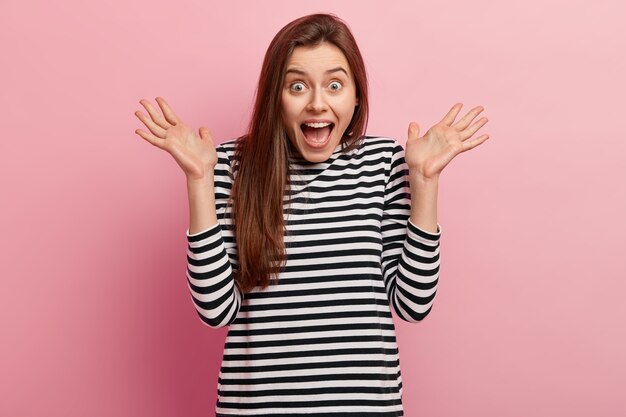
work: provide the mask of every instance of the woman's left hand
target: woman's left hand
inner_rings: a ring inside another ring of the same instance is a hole
[[[474,148],[487,140],[489,136],[485,134],[474,139],[470,139],[488,120],[484,117],[470,125],[477,115],[485,109],[480,106],[476,107],[454,124],[454,121],[462,107],[462,103],[456,103],[441,121],[429,129],[423,137],[419,137],[419,126],[414,122],[410,123],[409,128],[405,154],[405,159],[410,171],[410,176],[416,176],[425,181],[437,179],[444,168],[456,155]]]

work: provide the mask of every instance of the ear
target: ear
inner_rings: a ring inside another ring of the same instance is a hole
[[[359,105],[359,97],[358,96],[356,97],[355,106],[357,106]]]

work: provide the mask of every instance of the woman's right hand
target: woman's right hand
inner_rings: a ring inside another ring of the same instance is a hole
[[[163,116],[145,99],[140,100],[140,104],[148,111],[149,117],[139,111],[135,112],[136,116],[144,123],[151,133],[138,129],[134,132],[153,145],[170,153],[184,172],[188,181],[205,179],[208,174],[212,174],[217,161],[216,151],[209,130],[203,126],[199,130],[199,136],[194,132],[177,117],[163,98],[157,96],[156,100],[162,112]]]

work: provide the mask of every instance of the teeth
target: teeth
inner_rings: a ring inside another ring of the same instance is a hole
[[[332,124],[330,123],[325,122],[321,122],[319,123],[304,123],[306,126],[314,128],[323,128],[328,126]]]

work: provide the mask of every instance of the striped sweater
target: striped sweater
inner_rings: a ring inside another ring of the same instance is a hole
[[[291,203],[284,206],[286,262],[285,268],[268,288],[243,294],[234,279],[237,262],[237,248],[234,240],[228,199],[232,184],[231,166],[236,142],[230,141],[218,146],[218,162],[215,168],[215,192],[218,224],[195,234],[188,233],[187,277],[192,300],[201,320],[212,328],[229,326],[218,382],[216,416],[402,416],[402,384],[398,349],[391,309],[404,321],[419,322],[431,311],[438,283],[440,226],[436,235],[420,229],[410,222],[410,197],[403,148],[391,138],[366,137],[358,148],[345,154],[339,145],[326,162],[311,163],[300,158],[292,158],[290,175]]]

